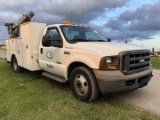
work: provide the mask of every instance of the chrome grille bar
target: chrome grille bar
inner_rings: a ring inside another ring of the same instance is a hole
[[[142,51],[135,51],[121,52],[120,54],[121,66],[120,64],[121,71],[125,74],[131,74],[135,73],[148,69],[150,65],[150,52],[149,50],[146,50]]]

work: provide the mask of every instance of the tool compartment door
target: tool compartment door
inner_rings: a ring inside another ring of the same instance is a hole
[[[30,28],[29,24],[23,24],[21,27],[21,36],[22,40],[21,44],[22,48],[22,53],[23,67],[30,70],[31,68],[31,59],[30,48],[31,48],[29,40],[30,40]]]
[[[39,55],[39,46],[42,34],[44,29],[45,29],[46,25],[46,24],[43,23],[29,22],[27,23],[22,24],[20,28],[22,41],[21,43],[22,45],[21,44],[22,48],[21,46],[22,53],[23,67],[31,71],[41,70],[39,69],[41,69],[39,65],[38,59]]]

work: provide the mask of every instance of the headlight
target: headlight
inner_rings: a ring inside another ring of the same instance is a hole
[[[106,59],[106,63],[110,63],[108,64],[112,63],[112,58],[111,57],[107,57]]]
[[[99,66],[100,71],[101,70],[115,70],[119,69],[119,57],[117,56],[109,56],[101,58]]]

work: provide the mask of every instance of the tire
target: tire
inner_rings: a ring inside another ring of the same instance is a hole
[[[11,64],[12,69],[13,67],[14,72],[19,73],[23,71],[23,68],[18,65],[18,62],[15,56],[13,56]]]
[[[84,102],[90,102],[94,100],[98,97],[99,93],[98,87],[97,84],[96,79],[93,73],[88,67],[82,66],[83,67],[78,67],[73,70],[70,77],[70,85],[73,93],[75,97]]]

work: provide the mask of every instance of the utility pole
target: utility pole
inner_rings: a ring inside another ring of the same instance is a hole
[[[155,49],[153,46],[152,51],[153,56],[154,55]]]
[[[126,36],[126,41],[125,42],[127,45],[128,41],[128,32]]]

